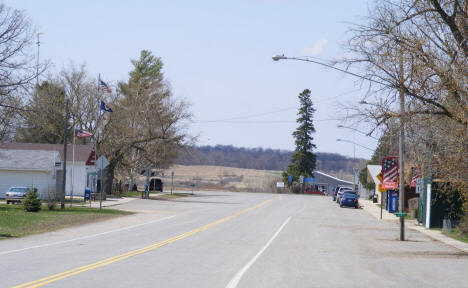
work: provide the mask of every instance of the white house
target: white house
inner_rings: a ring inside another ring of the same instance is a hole
[[[75,145],[74,158],[73,155],[73,145],[69,144],[67,147],[67,154],[66,171],[67,175],[66,180],[66,195],[71,195],[72,191],[74,196],[83,196],[85,188],[88,187],[93,188],[95,183],[89,183],[93,178],[88,176],[95,171],[93,159],[93,148],[89,145]],[[60,153],[60,159],[64,159],[63,146],[62,144],[52,144],[30,143],[0,143],[0,149],[9,150],[43,151],[54,151]],[[39,162],[43,160],[36,159],[38,160],[31,159],[30,162]]]
[[[382,168],[381,165],[367,165],[367,171],[368,169],[367,178],[368,183],[374,183],[375,185],[374,191],[377,196],[377,199],[378,203],[381,203],[382,199],[382,192],[379,191],[379,184],[381,184],[381,183],[377,176],[380,174]]]
[[[32,187],[37,188],[40,198],[45,199],[54,197],[57,190],[60,186],[60,182],[58,178],[62,169],[61,166],[61,158],[58,151],[29,150],[0,149],[0,198],[4,198],[7,190],[11,187]]]

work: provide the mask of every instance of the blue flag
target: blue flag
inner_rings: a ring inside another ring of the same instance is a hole
[[[101,100],[101,102],[100,109],[105,111],[106,112],[113,112],[113,110]]]

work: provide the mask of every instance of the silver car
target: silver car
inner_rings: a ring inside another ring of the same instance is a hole
[[[25,187],[10,187],[8,191],[5,194],[6,204],[17,202],[21,202],[26,196],[29,190],[29,188]]]

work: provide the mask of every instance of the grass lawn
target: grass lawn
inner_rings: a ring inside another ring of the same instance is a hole
[[[25,212],[22,205],[12,205],[0,204],[0,240],[10,238],[22,237],[27,235],[46,232],[77,225],[100,221],[124,215],[133,214],[130,212],[111,209],[104,209],[100,210],[95,208],[67,207],[61,211],[59,206],[56,210],[50,211],[43,205],[41,212]]]
[[[124,197],[136,197],[140,198],[141,196],[141,192],[139,191],[126,191],[124,192],[123,192],[121,196]]]
[[[462,235],[459,230],[455,228],[454,230],[453,228],[451,232],[448,232],[442,231],[443,234],[454,239],[467,243],[468,243],[468,235]]]

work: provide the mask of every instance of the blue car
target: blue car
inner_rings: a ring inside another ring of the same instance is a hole
[[[355,207],[357,210],[359,207],[358,197],[356,193],[344,192],[339,201],[340,201],[340,207],[347,206]]]

